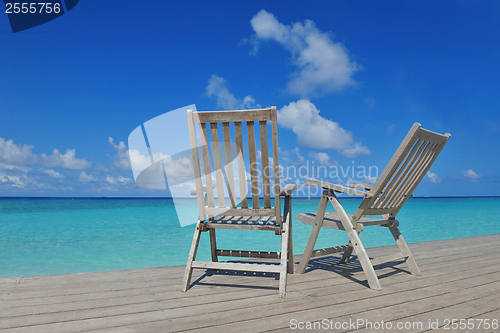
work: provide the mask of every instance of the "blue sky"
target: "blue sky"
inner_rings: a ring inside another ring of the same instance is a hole
[[[168,111],[195,103],[198,110],[277,106],[280,113],[279,137],[282,163],[289,166],[309,162],[318,165],[345,167],[352,165],[384,167],[413,123],[417,121],[431,131],[452,133],[450,141],[415,194],[422,196],[471,196],[500,194],[499,148],[500,140],[500,24],[500,3],[493,1],[428,1],[412,2],[390,1],[285,1],[211,1],[183,2],[81,1],[71,12],[40,26],[13,35],[6,14],[0,15],[0,196],[162,196],[166,191],[137,188],[128,164],[127,141],[129,134],[139,125]],[[368,180],[340,176],[339,183]]]

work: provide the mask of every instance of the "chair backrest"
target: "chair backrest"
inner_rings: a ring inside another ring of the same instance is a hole
[[[436,133],[423,129],[419,123],[415,123],[410,130],[390,161],[377,180],[370,191],[373,197],[365,199],[353,216],[359,218],[365,215],[387,215],[390,217],[395,217],[424,177],[446,144],[451,135],[447,133],[444,135]]]
[[[280,194],[279,167],[276,106],[265,109],[229,111],[216,111],[194,112],[188,109],[187,114],[193,163],[200,220],[205,220],[217,215],[236,216],[275,216],[277,221],[281,221],[280,210]],[[245,170],[245,163],[248,163],[250,172],[250,189],[247,196],[247,174]],[[272,172],[274,183],[274,188],[271,192],[270,169],[270,155],[272,155]],[[240,207],[238,207],[235,190],[235,179],[239,187]],[[259,181],[258,154],[260,140],[260,157],[262,181]],[[246,132],[248,150],[244,146],[244,132]],[[217,191],[217,206],[214,199],[214,187]],[[259,194],[263,195],[263,206],[260,205]],[[274,193],[274,208],[271,204],[271,194]],[[229,207],[226,206],[225,193],[229,198]],[[200,139],[201,155],[198,151],[198,138]],[[233,160],[236,160],[236,174],[233,165]],[[268,121],[270,125],[270,141],[268,131]],[[244,151],[248,151],[248,156],[244,156]],[[206,190],[206,201],[204,197],[204,190]],[[269,142],[272,148],[270,152]]]

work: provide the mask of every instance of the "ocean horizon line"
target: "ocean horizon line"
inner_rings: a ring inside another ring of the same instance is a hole
[[[118,196],[110,197],[104,196],[100,197],[80,196],[68,196],[64,197],[58,196],[50,196],[46,197],[38,196],[6,196],[4,197],[0,197],[0,199],[114,199],[112,200],[129,199],[174,199],[173,197],[166,197],[158,196],[144,197],[146,196],[138,197],[116,197]],[[457,199],[464,198],[462,199],[473,198],[500,198],[500,196],[413,196],[413,199]],[[357,199],[362,200],[362,197],[350,196],[339,196],[339,199]],[[309,197],[291,197],[294,199],[320,199],[321,196]],[[175,197],[175,199],[189,199],[196,200],[196,195],[191,197]],[[259,197],[259,199],[264,199],[263,197]],[[229,200],[229,197],[224,198]]]

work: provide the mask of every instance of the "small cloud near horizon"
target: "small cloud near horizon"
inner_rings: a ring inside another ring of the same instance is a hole
[[[441,178],[436,175],[436,174],[429,171],[428,171],[426,175],[427,178],[429,182],[434,183],[440,183],[442,181]]]
[[[471,182],[478,182],[478,179],[481,178],[481,175],[479,175],[472,170],[473,169],[469,169],[466,171],[461,170],[461,172],[466,179]]]
[[[61,154],[58,149],[54,149],[51,155],[42,154],[38,155],[31,152],[34,147],[35,146],[23,144],[16,144],[12,139],[6,140],[0,137],[0,162],[7,164],[19,166],[37,164],[47,167],[60,167],[65,169],[78,170],[89,168],[91,166],[91,162],[89,162],[84,158],[79,159],[75,157],[76,153],[76,149],[67,149],[65,154]]]
[[[318,164],[323,166],[332,167],[337,167],[341,165],[336,161],[334,161],[330,160],[330,156],[326,153],[322,152],[309,152],[309,157],[313,158],[318,161]]]

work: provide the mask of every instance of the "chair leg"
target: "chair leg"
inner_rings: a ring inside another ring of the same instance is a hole
[[[193,238],[192,244],[189,255],[187,264],[186,265],[185,273],[182,286],[182,291],[185,292],[189,289],[190,284],[192,275],[193,268],[192,267],[192,263],[195,259],[196,258],[196,254],[199,243],[201,233],[200,226],[201,221],[198,221],[195,232]]]
[[[350,241],[349,240],[348,247],[349,247],[347,251],[344,252],[342,257],[340,261],[341,264],[347,264],[352,254],[353,250],[353,248]]]
[[[292,213],[291,198],[290,200],[289,213],[287,221],[288,224],[289,222],[289,227],[288,242],[289,240],[288,247],[288,270],[289,274],[293,274],[294,272],[294,268],[293,247],[293,239],[292,224],[292,220],[293,216]]]
[[[367,278],[370,288],[376,290],[381,290],[381,286],[377,276],[372,265],[365,249],[358,235],[345,211],[335,196],[332,195],[328,197],[338,215],[347,234],[359,260]]]
[[[279,294],[279,298],[284,298],[286,295],[287,273],[288,255],[288,249],[290,234],[290,223],[287,222],[283,224],[283,229],[281,235],[281,248],[280,271]]]
[[[351,256],[353,251],[353,247],[351,243],[351,241],[349,241],[348,246],[348,250],[344,252],[342,257],[340,261],[341,264],[347,264]],[[359,237],[360,232],[357,231]]]
[[[381,286],[377,276],[366,251],[358,235],[351,225],[351,232],[348,232],[348,234],[354,249],[364,271],[367,278],[368,282],[370,288],[376,290],[381,290]]]
[[[417,265],[411,252],[408,246],[400,232],[398,228],[396,227],[389,227],[390,230],[402,254],[406,257],[406,262],[412,275],[420,276],[421,272]]]
[[[323,219],[325,214],[327,202],[327,197],[324,193],[320,200],[316,216],[315,222],[313,227],[305,249],[303,254],[302,254],[300,262],[298,267],[295,273],[303,274],[311,257],[318,235],[323,223]]]
[[[217,249],[216,242],[216,234],[215,229],[209,229],[209,231],[211,250],[212,262],[218,262],[218,257],[216,253]]]

